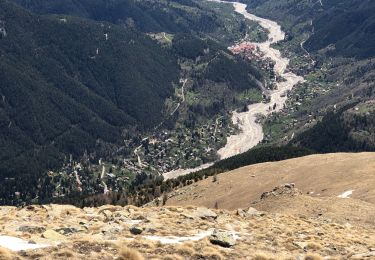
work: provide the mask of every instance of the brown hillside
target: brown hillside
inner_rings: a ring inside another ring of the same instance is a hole
[[[210,178],[172,193],[167,203],[194,206],[138,207],[103,206],[99,208],[87,208],[81,209],[71,206],[56,205],[28,206],[23,208],[9,207],[0,207],[0,259],[126,259],[130,260],[157,259],[169,260],[174,259],[208,259],[212,260],[225,259],[299,259],[303,260],[338,259],[375,259],[375,210],[373,186],[375,182],[374,171],[375,152],[360,154],[339,154],[317,155],[274,163],[267,163],[250,166],[218,175],[216,183]],[[337,198],[345,192],[349,198]],[[218,207],[212,210],[199,206]]]
[[[310,195],[288,201],[284,198],[277,198],[278,202],[257,202],[257,208],[269,211],[290,211],[294,208],[301,209],[303,203],[319,208],[321,203],[326,208],[320,211],[340,211],[338,207],[351,211],[359,207],[362,211],[355,211],[359,214],[364,211],[374,212],[371,208],[375,202],[375,153],[339,153],[335,154],[314,155],[277,162],[265,163],[248,166],[218,175],[215,183],[211,177],[171,193],[166,205],[193,205],[209,207],[214,207],[216,203],[219,208],[228,209],[247,208],[259,200],[263,192],[271,190],[275,187],[287,183],[293,183],[304,194]],[[336,197],[352,189],[352,194],[348,196],[353,199],[341,199]],[[299,211],[308,213],[307,209]],[[334,209],[332,204],[337,205]]]

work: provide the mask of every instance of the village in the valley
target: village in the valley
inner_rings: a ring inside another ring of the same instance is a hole
[[[88,156],[82,162],[76,162],[69,160],[59,172],[48,172],[51,182],[55,187],[53,197],[63,197],[72,192],[80,193],[93,194],[99,191],[105,193],[109,191],[117,191],[131,182],[135,177],[144,174],[161,174],[178,169],[192,168],[218,160],[217,151],[224,146],[227,137],[239,131],[228,115],[212,119],[206,124],[198,126],[193,130],[185,128],[177,128],[173,130],[159,130],[147,137],[141,138],[137,141],[131,140],[125,140],[125,146],[134,152],[127,156],[118,155],[115,161],[109,162],[100,159],[98,163],[93,163]],[[271,140],[273,134],[266,125],[283,120],[283,127],[282,132],[286,133],[299,122],[291,116],[312,99],[329,91],[322,81],[322,71],[314,73],[299,87],[290,92],[285,93],[289,98],[287,103],[279,113],[271,115],[265,122],[265,141]],[[265,59],[257,46],[251,42],[243,41],[227,48],[234,55],[239,55],[244,59],[256,63],[268,74],[268,78],[263,87],[263,102],[268,102],[267,94],[269,90],[274,89],[277,81],[282,80],[273,72],[274,63],[269,59]],[[306,123],[312,123],[317,120],[312,113]],[[181,80],[180,84],[185,84],[187,80]]]

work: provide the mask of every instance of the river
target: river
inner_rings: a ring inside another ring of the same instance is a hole
[[[263,129],[261,124],[257,120],[258,115],[268,116],[270,113],[280,111],[283,107],[287,99],[286,93],[299,83],[304,81],[304,78],[286,70],[289,64],[289,59],[282,56],[279,50],[272,48],[272,44],[276,43],[285,39],[285,34],[276,22],[253,15],[246,10],[247,5],[239,2],[228,2],[216,0],[206,0],[226,4],[232,4],[234,7],[234,11],[242,15],[247,19],[257,22],[265,29],[269,32],[267,41],[260,43],[250,43],[256,45],[263,54],[265,59],[268,58],[275,62],[274,72],[284,80],[276,83],[277,88],[269,91],[270,103],[257,103],[248,106],[248,111],[239,113],[235,111],[232,112],[232,122],[239,125],[240,133],[227,137],[227,144],[217,152],[221,159],[225,159],[244,152],[254,147],[262,141],[264,137]],[[182,169],[170,172],[164,174],[165,179],[175,178],[182,175],[209,167],[213,164],[207,164],[193,169]],[[275,107],[275,109],[269,109]]]

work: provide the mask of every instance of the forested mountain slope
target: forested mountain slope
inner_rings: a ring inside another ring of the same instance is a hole
[[[350,57],[364,58],[375,57],[375,2],[370,0],[366,0],[364,1],[324,1],[324,11],[312,22],[315,29],[313,34],[306,43],[306,47],[313,51],[316,51],[324,48],[330,45],[334,46],[332,54]]]
[[[2,176],[17,174],[34,174],[45,168],[52,168],[61,163],[62,153],[81,154],[94,146],[98,139],[108,142],[120,142],[122,128],[137,125],[140,129],[152,126],[159,122],[165,98],[172,94],[172,82],[178,80],[178,68],[175,58],[148,37],[136,31],[104,23],[98,23],[73,17],[63,18],[56,16],[38,16],[22,9],[7,1],[0,0],[0,19],[5,33],[0,35],[0,76],[1,80],[0,89],[1,144],[0,153],[1,166],[0,171]]]
[[[108,1],[52,1],[48,0],[28,1],[0,0],[0,182],[4,183],[0,193],[0,204],[44,203],[54,198],[74,198],[102,194],[106,189],[126,192],[129,188],[160,177],[158,173],[217,159],[215,151],[224,144],[227,133],[235,131],[227,112],[243,107],[262,98],[261,90],[268,74],[258,69],[259,64],[233,55],[227,50],[228,44],[250,33],[257,39],[265,37],[256,23],[245,23],[241,17],[233,17],[231,8],[218,9],[197,1],[132,1],[128,0]],[[167,142],[172,138],[185,140],[183,144]],[[158,140],[147,149],[148,141]],[[203,137],[196,134],[199,129],[203,129]],[[210,137],[212,131],[216,134],[216,138]],[[195,142],[199,138],[205,143]]]
[[[297,1],[289,0],[274,1],[270,0],[256,0],[252,1],[244,0],[252,12],[278,21],[288,33],[288,41],[282,43],[292,59],[299,55],[305,55],[307,66],[315,72],[307,76],[307,80],[311,80],[309,88],[322,87],[324,94],[309,101],[306,107],[302,106],[295,114],[300,122],[302,117],[306,117],[306,126],[312,122],[311,117],[320,117],[318,124],[311,124],[312,128],[296,138],[292,142],[320,152],[355,151],[371,151],[375,150],[375,145],[372,110],[374,110],[375,88],[374,80],[375,76],[375,2],[370,0],[361,1],[355,0],[316,1],[312,0]],[[299,92],[299,96],[306,96],[305,89]],[[310,70],[302,69],[303,73],[308,74]],[[306,128],[311,128],[302,125],[302,131]],[[330,90],[329,85],[333,86]]]
[[[197,31],[208,32],[213,30],[218,26],[216,15],[212,12],[203,11],[201,7],[196,3],[190,0],[177,0],[171,1],[161,0],[149,0],[145,1],[133,0],[119,0],[115,1],[97,0],[64,0],[60,1],[48,0],[14,0],[14,1],[36,13],[43,14],[65,14],[83,17],[100,21],[106,21],[118,24],[124,24],[134,26],[138,29],[145,32],[165,31],[172,32],[184,32]]]
[[[307,41],[305,47],[311,51],[315,51],[323,49],[331,45],[333,46],[332,54],[339,55],[343,55],[349,57],[366,58],[375,56],[375,5],[374,1],[368,0],[363,1],[355,0],[340,0],[332,1],[324,0],[320,1],[314,0],[305,0],[301,1],[287,0],[276,1],[268,0],[255,0],[253,1],[243,0],[249,4],[248,8],[257,13],[270,18],[278,20],[290,33],[297,32],[302,32],[305,30],[312,31],[311,37]]]

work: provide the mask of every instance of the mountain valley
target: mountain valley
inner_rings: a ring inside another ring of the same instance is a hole
[[[375,145],[374,91],[375,87],[375,3],[370,0],[301,0],[243,0],[239,1],[203,0],[37,0],[0,0],[0,259],[253,259],[261,260],[272,259],[375,259],[375,253],[375,195],[374,191]]]

